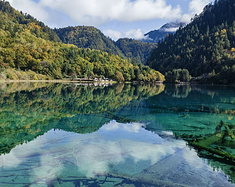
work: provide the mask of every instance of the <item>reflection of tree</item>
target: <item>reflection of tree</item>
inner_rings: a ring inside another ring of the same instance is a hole
[[[7,84],[5,83],[0,83],[0,97],[1,97],[10,93],[11,93],[24,90],[24,91],[28,90],[26,91],[32,91],[36,89],[36,88],[40,88],[45,87],[51,84],[52,83],[46,82],[20,82],[22,83],[18,82],[14,82],[12,83]]]
[[[167,95],[171,95],[172,97],[181,98],[186,98],[191,91],[191,86],[188,84],[183,85],[179,84],[171,84],[173,85],[168,85],[166,88],[165,92]]]
[[[78,86],[70,84],[50,84],[46,88],[42,84],[38,89],[36,84],[30,84],[27,86],[25,91],[23,91],[23,84],[10,84],[6,86],[2,85],[5,90],[0,90],[1,95],[0,100],[1,111],[0,116],[0,154],[9,152],[12,148],[21,143],[33,140],[36,137],[43,134],[51,129],[62,129],[67,131],[71,131],[79,133],[90,133],[95,131],[101,127],[106,122],[112,118],[112,115],[106,115],[107,113],[127,104],[133,100],[142,100],[158,94],[164,90],[164,86],[149,85],[133,85],[120,84],[110,87],[98,87]],[[13,92],[14,88],[18,92]]]

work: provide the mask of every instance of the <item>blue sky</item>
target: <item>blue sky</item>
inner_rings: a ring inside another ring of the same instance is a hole
[[[204,6],[213,1],[211,0],[8,0],[13,7],[31,15],[43,22],[52,28],[58,28],[70,26],[77,26],[81,25],[90,26],[94,26],[99,29],[105,34],[114,40],[122,37],[126,37],[140,39],[144,37],[143,35],[151,30],[158,29],[167,22],[176,21],[174,20],[189,22],[191,17],[196,14],[198,14],[202,11]]]

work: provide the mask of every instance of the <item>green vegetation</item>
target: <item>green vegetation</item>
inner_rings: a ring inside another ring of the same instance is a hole
[[[186,69],[174,69],[171,71],[169,71],[165,74],[166,82],[176,83],[179,82],[189,82],[191,79],[191,75],[190,75],[188,70]]]
[[[57,29],[53,29],[58,35],[62,41],[64,43],[69,44],[73,44],[80,48],[86,48],[95,49],[118,55],[129,60],[134,59],[137,63],[141,63],[145,64],[151,52],[156,46],[156,45],[151,43],[147,43],[131,39],[119,39],[119,40],[115,42],[113,41],[109,38],[104,35],[101,31],[94,27],[84,26],[79,26],[75,27],[69,27]]]
[[[23,30],[29,30],[32,34],[44,39],[56,42],[60,42],[61,41],[55,32],[43,23],[37,20],[28,14],[24,14],[23,12],[19,12],[10,6],[9,2],[8,2],[4,0],[0,1],[0,15],[1,19],[0,20],[1,36],[5,34],[8,34],[9,37],[17,35],[19,31],[19,27]],[[2,29],[3,30],[10,32],[9,33],[3,33]]]
[[[158,47],[153,51],[147,63],[151,67],[165,73],[174,69],[188,69],[191,75],[195,77],[200,76],[204,74],[205,81],[217,83],[234,83],[235,79],[235,20],[235,4],[233,0],[216,0],[214,4],[210,4],[205,7],[203,12],[198,16],[196,15],[192,22],[183,28],[181,28],[173,35],[169,35],[165,40],[158,43]]]
[[[145,64],[150,56],[151,52],[155,47],[156,49],[156,45],[151,43],[147,43],[139,41],[133,39],[123,38],[125,39],[120,39],[116,42],[115,43],[122,52],[128,59],[132,59],[131,63],[132,62],[133,64],[136,60],[136,63],[141,63]]]
[[[69,27],[57,29],[54,29],[54,30],[60,38],[61,39],[63,43],[69,44],[73,44],[80,48],[87,48],[105,51],[106,52],[121,56],[121,57],[125,57],[125,56],[117,46],[115,46],[114,42],[109,38],[104,35],[101,31],[94,27],[88,26],[79,26],[75,27]]]
[[[70,44],[69,45],[57,42],[55,41],[60,41],[54,31],[50,29],[30,16],[22,14],[11,7],[8,2],[0,1],[1,8],[0,15],[0,73],[2,79],[45,79],[57,79],[83,77],[105,77],[114,79],[120,82],[136,80],[141,81],[160,81],[164,80],[164,76],[158,72],[150,68],[141,67],[130,63],[126,60],[118,56],[103,51],[80,48]],[[37,75],[32,72],[34,72],[43,75]],[[23,70],[26,74],[22,72]]]

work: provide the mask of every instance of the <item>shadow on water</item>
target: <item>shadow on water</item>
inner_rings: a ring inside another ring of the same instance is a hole
[[[169,135],[164,132],[170,132],[175,139],[183,140],[187,143],[189,147],[196,150],[198,156],[206,161],[215,170],[222,170],[233,184],[235,181],[235,169],[234,165],[235,149],[235,142],[234,138],[235,130],[235,91],[233,87],[226,87],[186,85],[157,85],[151,84],[143,85],[117,84],[109,87],[81,86],[70,84],[55,84],[31,83],[26,85],[22,83],[20,84],[4,84],[0,85],[0,155],[10,153],[13,148],[26,142],[32,142],[37,137],[53,130],[59,130],[81,134],[90,134],[96,132],[104,125],[114,120],[118,123],[123,124],[140,122],[148,132],[153,132],[164,139],[168,139]],[[49,186],[62,183],[71,182],[76,186],[102,186],[102,184],[114,184],[118,186],[127,186],[131,184],[143,186],[186,186],[176,180],[170,183],[170,176],[159,173],[158,168],[160,164],[156,164],[134,175],[125,175],[114,173],[110,173],[105,176],[99,176],[99,180],[95,179],[82,178],[76,179],[71,178],[63,179],[58,178],[53,181],[44,182]],[[176,157],[172,159],[172,167],[176,163],[181,159]],[[37,155],[42,153],[36,153],[30,156],[37,159]],[[62,173],[70,173],[67,170]],[[35,164],[39,161],[35,159]],[[29,184],[28,180],[25,184]]]

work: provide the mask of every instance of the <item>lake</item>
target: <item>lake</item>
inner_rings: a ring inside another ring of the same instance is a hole
[[[87,85],[52,83],[16,83],[6,84],[0,83],[0,90],[0,186],[129,186],[175,186],[179,187],[192,186],[230,187],[235,185],[235,87],[224,86],[192,85],[164,85],[148,84],[138,85],[126,84],[104,85]]]

